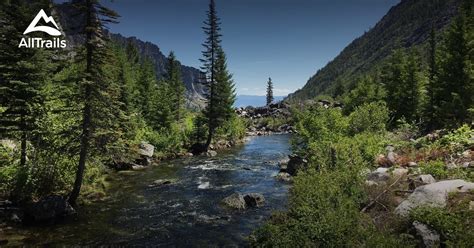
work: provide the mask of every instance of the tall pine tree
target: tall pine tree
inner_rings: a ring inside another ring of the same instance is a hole
[[[270,77],[267,83],[266,98],[266,104],[267,106],[271,104],[274,100],[273,91],[273,85],[272,80]]]
[[[208,133],[205,147],[207,148],[211,144],[213,136],[217,127],[219,115],[216,111],[217,107],[215,102],[217,98],[216,93],[216,69],[218,52],[221,46],[220,21],[216,12],[215,0],[210,0],[209,9],[207,12],[207,19],[204,23],[205,25],[203,28],[205,35],[207,36],[203,44],[204,50],[202,53],[203,57],[200,61],[204,64],[201,68],[205,73],[205,84],[207,88],[207,105],[204,111],[208,124]]]
[[[439,72],[439,84],[440,88],[437,95],[435,96],[440,103],[440,107],[436,115],[441,119],[444,127],[455,127],[470,120],[469,109],[473,109],[474,97],[474,82],[472,70],[473,48],[472,37],[473,28],[472,13],[473,5],[472,1],[464,1],[461,8],[460,13],[453,21],[447,33],[444,44],[440,50],[443,55],[440,61]]]
[[[106,73],[104,65],[107,64],[108,55],[109,56],[106,44],[108,38],[104,35],[105,23],[115,23],[118,14],[102,5],[99,0],[86,0],[79,2],[75,2],[75,5],[84,17],[84,35],[85,33],[84,53],[81,58],[85,64],[85,68],[82,79],[79,83],[82,90],[82,113],[81,130],[79,158],[74,185],[68,199],[70,204],[75,205],[77,199],[80,193],[84,175],[87,160],[90,153],[91,140],[93,137],[95,128],[94,121],[101,120],[104,115],[110,114],[104,110],[108,108],[104,104],[104,100],[102,97],[107,95],[104,91],[107,87],[109,82],[103,78]],[[114,104],[109,102],[105,102],[105,104]]]
[[[37,122],[41,117],[44,98],[41,91],[48,74],[51,70],[51,65],[49,62],[50,53],[44,50],[19,48],[18,45],[20,41],[24,36],[22,34],[30,19],[34,14],[32,9],[49,7],[49,1],[43,1],[33,4],[34,8],[25,1],[21,0],[19,1],[3,1],[0,4],[0,25],[1,23],[0,35],[0,106],[3,110],[0,113],[0,133],[1,137],[8,137],[20,140],[21,148],[20,165],[25,167],[27,155],[27,143],[38,130]],[[35,33],[35,35],[43,35],[40,33]]]

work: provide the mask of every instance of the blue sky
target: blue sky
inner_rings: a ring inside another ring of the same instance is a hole
[[[216,0],[217,10],[222,22],[223,46],[228,58],[228,68],[233,74],[238,94],[257,95],[265,95],[265,87],[268,77],[273,77],[275,95],[285,95],[301,88],[312,75],[340,53],[345,46],[375,25],[391,7],[397,4],[400,0]],[[111,31],[128,36],[135,36],[142,40],[156,43],[166,56],[172,49],[183,64],[198,67],[204,36],[201,28],[208,5],[208,0],[115,0],[105,2],[121,15],[120,23],[111,25]]]

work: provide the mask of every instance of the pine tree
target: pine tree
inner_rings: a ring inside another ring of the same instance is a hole
[[[386,90],[386,99],[387,105],[391,112],[393,120],[397,121],[398,120],[404,119],[409,122],[413,122],[417,120],[418,116],[420,94],[421,78],[421,69],[418,61],[418,57],[413,52],[408,56],[404,50],[399,49],[394,52],[385,66],[381,78]]]
[[[205,146],[207,147],[211,144],[214,133],[217,128],[217,122],[218,114],[216,111],[216,104],[215,99],[217,99],[215,86],[216,82],[216,71],[217,55],[221,45],[220,22],[216,12],[214,0],[210,0],[209,9],[207,12],[207,19],[204,23],[205,25],[203,28],[205,35],[207,36],[205,41],[203,44],[204,50],[202,53],[203,57],[200,61],[204,64],[201,68],[205,73],[205,84],[207,88],[207,105],[204,111],[208,124],[208,134]]]
[[[106,104],[110,105],[113,103],[107,102],[100,98],[104,89],[107,88],[107,83],[102,78],[105,73],[103,65],[107,63],[106,37],[104,35],[103,31],[105,23],[116,23],[115,19],[119,16],[117,13],[100,4],[99,0],[85,0],[87,1],[76,2],[75,4],[79,11],[84,14],[85,53],[83,58],[85,65],[84,77],[80,83],[82,90],[82,103],[83,101],[81,128],[81,135],[79,159],[74,185],[68,199],[70,204],[75,205],[81,189],[86,164],[90,151],[91,140],[94,134],[94,116],[97,120],[101,120],[97,114],[109,114],[101,107]]]
[[[178,121],[181,119],[181,115],[183,106],[184,98],[185,88],[184,84],[182,80],[182,76],[179,63],[176,58],[172,50],[168,56],[167,70],[167,74],[166,79],[171,88],[174,92],[173,93],[172,100],[174,116],[175,120]]]
[[[48,73],[51,69],[51,65],[49,62],[49,52],[38,49],[26,49],[18,47],[18,43],[23,36],[22,34],[29,21],[31,15],[34,15],[29,4],[24,1],[0,2],[0,25],[1,23],[0,35],[0,107],[4,110],[0,112],[0,133],[2,137],[6,137],[19,138],[21,145],[20,165],[25,167],[27,155],[27,143],[38,130],[37,123],[43,113],[42,108],[44,98],[41,91]],[[42,1],[34,7],[45,8],[49,6],[48,1]]]
[[[428,69],[428,82],[426,88],[427,96],[427,100],[426,105],[424,109],[425,124],[427,131],[431,130],[439,125],[438,123],[439,121],[436,117],[435,113],[436,109],[440,107],[438,99],[436,96],[439,89],[438,80],[438,73],[437,50],[436,31],[434,26],[432,26],[430,34],[429,42]]]
[[[219,49],[217,54],[216,71],[216,83],[215,87],[216,91],[216,101],[215,99],[216,106],[216,110],[215,108],[217,118],[216,119],[217,123],[215,125],[220,126],[231,118],[234,112],[233,107],[236,98],[235,93],[235,86],[232,79],[232,75],[228,71],[227,67],[226,56],[223,49]]]
[[[267,83],[266,98],[266,104],[267,106],[271,104],[274,100],[273,93],[273,85],[272,80],[270,77]]]
[[[436,97],[440,103],[440,107],[437,112],[437,116],[443,121],[443,126],[448,127],[455,127],[462,123],[468,122],[469,118],[469,109],[473,108],[474,99],[474,80],[472,74],[472,65],[473,53],[472,34],[473,30],[472,25],[472,1],[465,1],[462,5],[459,15],[453,21],[448,31],[443,45],[441,49],[442,57],[440,63],[439,82],[440,88]]]

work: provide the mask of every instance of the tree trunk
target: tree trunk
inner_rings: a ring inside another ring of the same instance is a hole
[[[73,189],[70,194],[68,200],[69,203],[74,206],[76,205],[76,201],[80,193],[81,188],[83,179],[88,152],[89,146],[90,133],[91,113],[91,108],[89,102],[90,88],[88,85],[86,88],[86,94],[87,100],[84,110],[83,115],[82,132],[79,161],[74,184]]]
[[[85,86],[84,95],[84,103],[82,126],[82,132],[80,148],[79,161],[74,184],[73,188],[68,198],[69,203],[74,206],[76,205],[76,201],[79,196],[82,184],[88,154],[91,128],[91,93],[92,91],[90,83],[92,80],[91,76],[92,68],[92,61],[93,47],[90,41],[92,40],[92,32],[94,31],[90,30],[86,30],[86,75],[87,81]],[[91,8],[93,8],[91,1],[87,0],[86,5],[87,10],[86,23],[86,27],[91,27],[92,21],[92,12]]]
[[[21,149],[20,162],[20,166],[23,167],[26,165],[27,149],[27,132],[26,130],[23,130],[21,134]],[[23,129],[26,129],[25,124],[24,117],[22,114],[21,118],[21,122],[23,127]]]

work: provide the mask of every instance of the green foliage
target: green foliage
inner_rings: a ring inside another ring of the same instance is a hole
[[[350,44],[335,58],[324,67],[316,72],[308,81],[302,89],[289,96],[289,100],[296,102],[302,102],[308,99],[312,99],[320,94],[331,95],[341,88],[352,89],[349,86],[354,84],[360,76],[373,73],[377,68],[391,53],[395,49],[401,46],[406,47],[415,47],[425,42],[419,38],[428,36],[430,30],[427,26],[427,19],[432,23],[446,23],[440,20],[445,20],[452,17],[453,7],[459,6],[459,1],[453,0],[422,0],[399,5],[395,8],[373,28],[365,33]],[[443,29],[445,27],[436,25],[437,30]],[[405,41],[401,45],[399,41]]]
[[[422,74],[418,56],[412,51],[407,56],[407,51],[398,49],[394,52],[385,65],[381,79],[387,92],[385,100],[394,120],[398,120],[403,118],[409,122],[414,122],[418,120],[420,108],[420,93],[422,84]]]
[[[235,114],[233,114],[231,118],[224,123],[221,127],[217,129],[216,134],[217,137],[227,139],[225,140],[231,141],[235,141],[240,140],[244,138],[246,133],[246,127],[245,122],[243,118],[241,118]]]
[[[430,174],[439,180],[441,179],[445,179],[448,177],[448,173],[445,165],[443,161],[430,161],[428,162],[424,162],[420,163],[420,168],[423,174]]]
[[[368,199],[363,187],[364,179],[361,172],[363,168],[372,166],[375,155],[383,151],[384,143],[385,124],[388,119],[388,112],[384,104],[374,102],[359,107],[349,116],[344,116],[339,109],[331,109],[317,108],[306,110],[297,114],[297,127],[299,132],[293,144],[293,148],[309,159],[309,168],[298,173],[291,191],[289,212],[277,214],[261,228],[256,231],[251,238],[252,246],[273,247],[356,247],[365,246],[398,247],[404,244],[405,240],[397,240],[393,236],[377,231],[371,222],[368,216],[360,212],[360,208]]]
[[[316,171],[311,170],[296,177],[290,198],[290,210],[286,213],[275,214],[264,226],[256,231],[251,237],[252,246],[259,247],[361,247],[375,245],[379,247],[398,247],[402,245],[402,241],[391,236],[376,232],[368,216],[360,212],[359,205],[365,201],[365,195],[362,189],[363,180],[357,167],[340,167],[333,170]]]
[[[267,106],[271,104],[274,100],[273,93],[273,83],[270,77],[267,83],[266,98],[266,104]]]
[[[343,97],[343,101],[345,105],[343,110],[347,113],[352,112],[356,107],[366,103],[376,102],[381,101],[385,98],[386,93],[384,88],[381,84],[377,83],[375,78],[371,76],[364,76],[359,79],[356,83],[356,87]]]
[[[384,102],[374,102],[366,104],[356,108],[349,116],[349,120],[350,132],[353,134],[365,132],[370,132],[374,133],[379,132],[384,132],[388,121],[388,114],[389,112]]]
[[[474,212],[469,209],[469,201],[458,203],[458,208],[446,210],[448,209],[428,207],[422,207],[414,209],[411,213],[411,217],[412,219],[428,225],[439,233],[441,236],[442,243],[449,247],[472,247],[474,244],[474,229],[472,228],[474,224]]]

